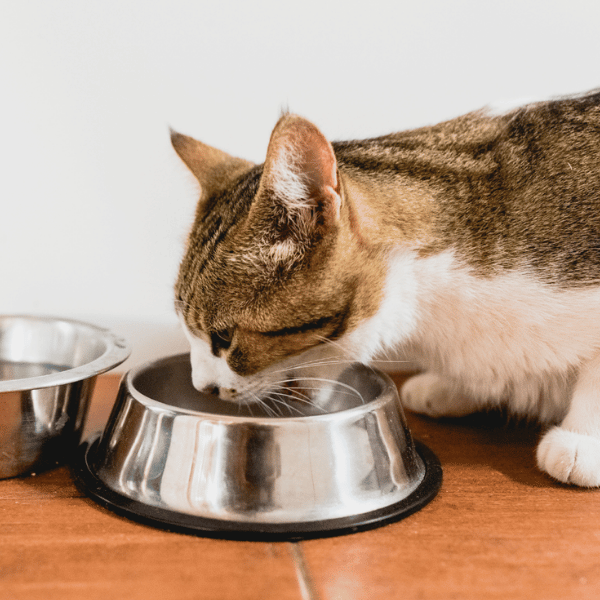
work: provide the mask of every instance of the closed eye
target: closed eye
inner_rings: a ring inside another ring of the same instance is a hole
[[[327,337],[331,339],[335,339],[335,337],[339,337],[345,328],[346,313],[341,313],[331,316],[326,316],[300,325],[260,333],[268,337],[280,337],[306,333],[322,330],[327,328],[331,330]]]

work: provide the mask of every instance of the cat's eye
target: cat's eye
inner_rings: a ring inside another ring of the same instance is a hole
[[[233,337],[233,330],[229,329],[214,331],[210,334],[211,346],[211,350],[214,356],[219,356],[221,350],[227,350],[231,345]]]
[[[341,315],[325,316],[303,324],[298,326],[293,326],[267,332],[261,332],[268,337],[281,337],[307,333],[309,332],[318,331],[328,327],[331,328],[332,326],[337,327],[339,322],[343,319],[343,314]]]

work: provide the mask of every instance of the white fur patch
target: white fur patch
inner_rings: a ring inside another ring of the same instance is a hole
[[[537,460],[539,468],[561,482],[586,487],[600,487],[600,439],[597,437],[570,431],[561,427],[554,427],[545,434],[537,450]]]
[[[272,262],[276,264],[287,263],[291,262],[298,258],[302,254],[302,249],[294,239],[288,239],[274,244],[268,248],[268,257],[265,263],[268,264]]]
[[[423,260],[399,251],[391,260],[385,296],[378,313],[347,338],[356,349],[364,341],[362,359],[368,359],[377,347],[399,342],[430,371],[409,380],[402,390],[403,400],[408,408],[434,416],[460,416],[489,405],[504,404],[513,412],[549,423],[563,423],[544,435],[537,452],[538,466],[559,481],[589,487],[600,487],[600,307],[600,285],[562,289],[543,283],[525,269],[506,272],[494,277],[478,277],[449,251]]]
[[[340,345],[346,354],[358,361],[368,363],[377,355],[394,349],[407,341],[414,332],[417,326],[417,298],[418,290],[417,259],[415,253],[410,251],[396,251],[389,259],[387,276],[382,301],[379,309],[375,315],[368,319],[353,331],[345,335],[340,341]]]
[[[461,417],[475,412],[478,407],[470,395],[462,393],[460,389],[452,387],[449,381],[432,372],[426,372],[414,376],[407,380],[401,390],[401,394],[403,406],[411,410],[433,417]]]
[[[506,272],[494,277],[484,278],[473,274],[471,270],[460,263],[450,251],[423,259],[410,252],[400,250],[391,256],[384,297],[378,313],[340,340],[340,346],[354,358],[368,363],[380,351],[400,346],[423,366],[449,379],[449,389],[461,390],[453,393],[456,398],[469,393],[476,404],[509,403],[514,412],[554,423],[564,417],[578,369],[600,350],[600,286],[572,289],[562,289],[542,283],[526,270]]]
[[[419,353],[421,359],[437,371],[458,381],[474,394],[483,399],[510,400],[517,412],[552,420],[558,418],[565,409],[564,403],[568,380],[580,365],[594,356],[600,346],[600,321],[597,316],[600,305],[600,290],[598,286],[576,289],[561,289],[541,283],[526,271],[513,271],[489,278],[475,277],[468,269],[459,265],[450,254],[425,260],[420,274],[421,288],[419,296],[419,323],[418,332],[411,344]],[[541,391],[545,394],[544,406],[539,405]]]
[[[218,386],[228,390],[236,390],[240,385],[242,378],[231,370],[225,359],[212,355],[211,346],[209,341],[192,334],[187,327],[180,315],[180,321],[182,325],[184,333],[190,345],[190,356],[192,371],[192,383],[196,389],[201,390],[213,386]]]
[[[273,190],[276,196],[285,202],[289,210],[296,211],[306,208],[309,195],[308,185],[306,184],[305,175],[297,170],[296,165],[300,164],[300,160],[298,151],[290,142],[280,149],[280,153],[272,166],[272,180]]]

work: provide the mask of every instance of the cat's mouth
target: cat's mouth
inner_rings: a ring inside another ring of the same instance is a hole
[[[277,371],[269,375],[263,374],[256,378],[252,378],[239,390],[223,388],[219,389],[219,399],[245,406],[251,411],[254,407],[258,407],[266,414],[273,416],[303,416],[323,414],[332,410],[340,410],[347,406],[363,403],[359,393],[338,379],[348,364],[338,363],[311,368],[309,373],[306,368]]]
[[[280,402],[306,402],[311,403],[315,401],[319,391],[313,382],[306,378],[299,378],[289,374],[285,379],[279,382],[273,382],[269,385],[264,383],[260,386],[254,385],[250,385],[246,388],[237,389],[213,387],[213,392],[222,400],[238,403],[251,404],[259,403],[265,400]]]
[[[318,386],[305,380],[296,379],[276,386],[271,389],[263,389],[260,394],[247,391],[233,395],[227,390],[220,394],[220,398],[245,407],[252,416],[261,415],[271,417],[298,417],[320,415],[328,413],[327,404],[323,398],[329,398],[330,394],[323,392],[326,386],[322,385]],[[327,384],[332,386],[336,383],[332,381]]]

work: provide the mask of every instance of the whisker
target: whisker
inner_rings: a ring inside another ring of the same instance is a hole
[[[275,373],[292,369],[309,367],[313,366],[330,365],[338,365],[349,364],[356,361],[340,356],[331,357],[323,356],[317,356],[313,358],[307,358],[307,360],[300,360],[300,362],[294,363],[280,369],[271,371],[271,373]],[[332,344],[331,340],[327,340],[326,338],[320,337],[320,341]],[[342,354],[346,354],[343,351]]]
[[[322,407],[309,400],[304,400],[301,398],[297,398],[293,396],[284,395],[279,392],[273,392],[276,396],[281,396],[283,399],[279,401],[285,404],[290,410],[294,410],[300,415],[304,414],[301,410],[292,405],[288,402],[285,402],[285,400],[293,400],[296,402],[300,402],[307,405],[317,409],[324,413],[328,412]]]
[[[250,413],[251,418],[252,417],[254,416],[253,413],[251,406],[251,403],[247,401],[245,401],[246,407]]]
[[[292,400],[298,400],[310,403],[312,403],[311,399],[308,395],[303,393],[299,390],[295,389],[291,392],[287,386],[278,386],[272,390],[272,393],[276,393]],[[298,396],[302,396],[302,398],[298,398]],[[277,391],[279,389],[282,391]]]
[[[270,407],[265,401],[255,396],[257,398],[257,402],[267,414],[270,417],[277,417],[278,415],[278,414],[274,407]],[[280,416],[282,415],[281,411],[279,414]]]
[[[341,386],[346,388],[351,391],[338,390],[335,392],[351,396],[357,396],[362,397],[358,391],[351,386],[335,380],[315,377],[307,377],[306,380],[311,381],[317,381]],[[289,383],[300,383],[301,389],[309,391],[319,391],[323,388],[317,387],[309,387],[302,384],[303,378],[294,378],[290,379],[273,382],[273,385],[277,385]]]
[[[314,381],[320,381],[326,383],[330,383],[341,386],[349,390],[351,394],[360,398],[362,403],[364,404],[366,403],[362,395],[356,389],[349,385],[339,381],[327,379],[317,378],[311,377],[310,379]]]
[[[330,359],[332,360],[324,359],[316,359],[313,361],[307,361],[307,362],[290,365],[289,367],[268,371],[269,375],[274,375],[282,373],[315,367],[349,364],[349,361],[338,360]]]
[[[339,353],[343,356],[348,357],[346,360],[347,363],[358,362],[354,359],[351,359],[348,355],[348,351],[343,347],[341,343],[336,340],[332,340],[328,338],[321,336],[316,337],[326,346],[335,347]]]
[[[271,407],[263,400],[258,396],[255,393],[251,392],[254,397],[255,398],[257,403],[265,410],[270,417],[277,417],[277,413],[275,410],[275,408]],[[280,415],[282,414],[280,411]]]
[[[291,398],[278,392],[273,392],[269,395],[269,399],[273,402],[279,405],[284,406],[288,409],[291,415],[293,411],[302,416],[303,412],[285,400],[291,399]],[[279,396],[282,398],[278,399],[272,396]],[[281,412],[282,417],[284,412]]]
[[[279,392],[274,389],[272,392],[292,401],[301,402],[318,408],[318,404],[306,394],[303,393],[296,389],[295,388],[291,394],[286,387],[281,387],[283,391]],[[313,390],[317,390],[320,388],[309,388]]]

